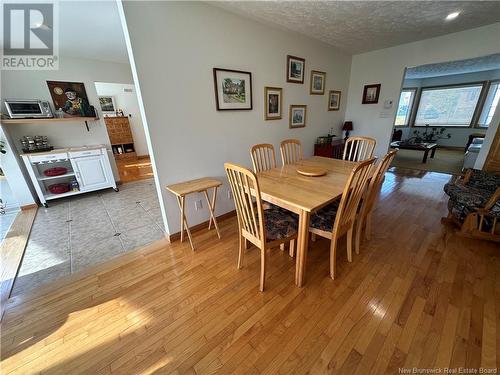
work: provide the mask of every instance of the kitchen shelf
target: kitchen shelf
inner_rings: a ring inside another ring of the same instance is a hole
[[[74,172],[70,172],[62,175],[52,176],[48,176],[38,177],[38,180],[41,181],[51,180],[61,178],[72,176],[76,175],[75,174]]]
[[[69,192],[59,194],[55,194],[49,193],[44,196],[45,200],[51,200],[65,197],[74,195],[81,194],[81,191],[67,191]]]
[[[27,119],[29,118],[21,119],[2,119],[1,122],[3,124],[43,124],[55,122],[67,122],[96,121],[100,119],[97,117],[70,117],[66,118],[35,118]]]

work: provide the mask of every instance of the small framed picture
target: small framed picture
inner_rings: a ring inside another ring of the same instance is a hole
[[[298,83],[302,84],[304,82],[305,66],[305,59],[295,56],[287,55],[287,82],[294,83]]]
[[[313,95],[324,95],[325,89],[326,74],[325,72],[317,71],[313,71],[315,70],[311,71],[310,86],[310,94]]]
[[[328,105],[328,110],[331,111],[335,111],[340,109],[340,107],[341,91],[331,90],[330,92],[329,90]]]
[[[292,105],[290,106],[289,123],[289,128],[293,129],[294,128],[301,128],[306,126],[306,117],[307,105]]]
[[[101,110],[104,113],[115,113],[116,109],[115,100],[114,102],[114,97],[110,96],[99,96],[99,102]]]
[[[362,104],[374,104],[378,103],[381,86],[381,84],[373,84],[371,85],[365,85],[364,88],[363,93]]]
[[[252,110],[252,84],[251,73],[243,71],[214,68],[213,70],[216,105],[217,110]]]
[[[265,120],[276,120],[282,118],[282,104],[283,100],[282,95],[282,88],[274,87],[265,87],[264,89],[265,93],[264,98],[265,96]]]

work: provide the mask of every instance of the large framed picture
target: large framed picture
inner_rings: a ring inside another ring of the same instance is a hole
[[[305,66],[305,59],[295,56],[287,55],[287,82],[294,83],[298,83],[302,84],[304,82]]]
[[[84,85],[83,83],[73,82],[51,81],[46,81],[53,101],[54,107],[56,111],[61,108],[64,113],[64,117],[93,117],[96,115],[94,110],[90,106]]]
[[[213,69],[216,105],[217,110],[252,110],[252,84],[251,73],[249,72],[234,70],[215,68]]]
[[[310,94],[313,95],[324,95],[325,89],[326,73],[324,72],[311,70],[310,87]]]
[[[289,128],[293,129],[294,128],[301,128],[306,126],[306,117],[307,105],[292,105],[290,106],[289,121]]]
[[[99,96],[99,102],[101,110],[104,113],[115,113],[116,111],[116,107],[115,103],[114,98],[113,96]]]
[[[282,93],[282,88],[274,87],[264,87],[265,107],[265,120],[276,120],[282,118],[282,104],[283,100]]]
[[[381,84],[373,84],[371,85],[365,85],[364,88],[363,93],[362,104],[374,104],[378,103],[381,86]]]
[[[329,90],[328,106],[328,110],[331,111],[335,111],[340,109],[340,107],[341,91],[331,90],[330,92]]]

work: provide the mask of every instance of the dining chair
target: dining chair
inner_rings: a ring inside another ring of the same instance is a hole
[[[356,161],[363,161],[368,159],[372,157],[374,149],[376,144],[376,140],[369,137],[356,136],[352,137],[349,137],[344,145],[343,160]]]
[[[397,149],[391,151],[385,155],[377,165],[373,165],[374,170],[365,195],[362,200],[357,222],[356,231],[355,250],[358,255],[359,253],[360,244],[361,238],[361,232],[365,226],[365,236],[368,241],[371,237],[372,219],[372,215],[377,197],[379,196],[384,179],[385,174],[390,166],[398,151]]]
[[[300,140],[294,139],[286,139],[281,142],[280,147],[281,156],[283,165],[289,164],[293,164],[297,162],[303,158],[302,150],[302,146]]]
[[[276,162],[274,146],[271,144],[256,144],[251,149],[251,156],[253,167],[255,173],[268,170],[276,167]]]
[[[239,244],[238,269],[242,269],[245,246],[245,240],[250,242],[260,249],[261,262],[260,279],[260,291],[264,291],[266,270],[266,254],[268,249],[276,247],[283,243],[290,242],[290,251],[294,251],[298,227],[298,216],[292,213],[273,209],[263,210],[259,184],[256,175],[251,171],[243,167],[229,163],[225,163],[224,167],[233,193],[237,214],[239,230]]]
[[[319,210],[311,216],[309,232],[331,240],[330,249],[330,277],[334,280],[336,269],[336,256],[337,242],[340,237],[347,233],[347,258],[350,263],[352,259],[353,229],[360,201],[366,189],[366,183],[370,175],[371,168],[376,158],[371,158],[356,165],[351,172],[342,194],[341,199]]]

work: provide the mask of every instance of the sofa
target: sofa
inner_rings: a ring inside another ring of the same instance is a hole
[[[456,181],[448,183],[444,186],[445,193],[449,196],[448,207],[449,212],[448,217],[443,221],[451,222],[459,226],[461,234],[500,242],[500,175],[492,172],[488,172],[480,170],[469,169],[462,178]]]
[[[484,139],[485,138],[474,138],[471,143],[468,147],[464,157],[464,161],[463,168],[465,170],[474,168],[475,163],[481,149]]]

